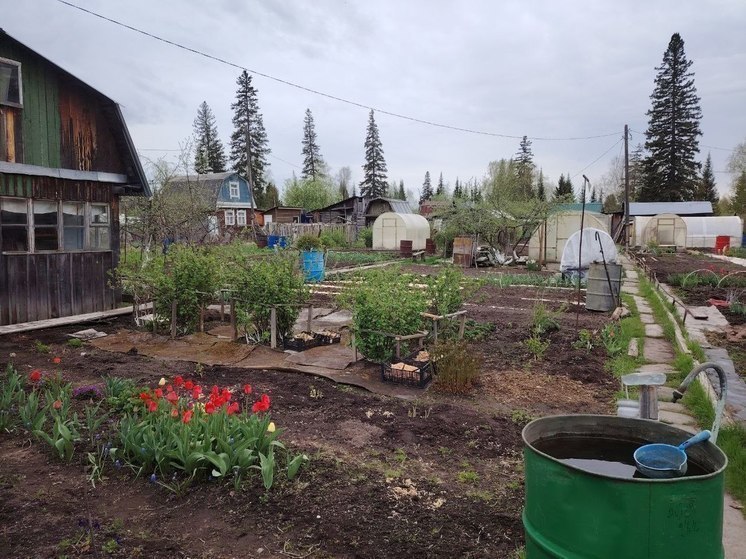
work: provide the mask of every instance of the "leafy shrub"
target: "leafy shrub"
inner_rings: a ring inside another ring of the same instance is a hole
[[[558,318],[558,313],[550,311],[547,308],[543,303],[539,302],[534,306],[532,322],[533,326],[532,330],[535,335],[542,336],[552,331],[559,330],[560,326]]]
[[[362,330],[373,330],[390,334],[407,335],[415,333],[422,328],[423,320],[419,314],[427,309],[427,301],[425,291],[409,288],[408,278],[390,270],[379,270],[365,275],[365,281],[348,290],[341,298],[343,305],[351,307],[357,347],[365,357],[373,361],[382,362],[390,360],[394,354],[395,343],[393,338]]]
[[[372,248],[373,240],[373,233],[372,228],[367,227],[368,228],[361,229],[358,233],[357,239],[359,243],[360,241],[363,247]]]
[[[495,323],[491,322],[478,322],[472,319],[467,319],[465,322],[464,337],[467,341],[479,341],[487,338],[491,332],[495,331],[496,327]]]
[[[303,251],[320,250],[322,247],[322,242],[320,238],[314,235],[309,234],[305,234],[298,237],[295,242],[295,246],[298,250]]]
[[[621,353],[624,349],[622,337],[621,326],[617,323],[609,323],[601,330],[601,340],[609,355],[613,357]]]
[[[470,350],[468,345],[460,341],[449,340],[441,341],[433,347],[431,352],[435,366],[434,386],[441,391],[451,393],[465,393],[471,390],[481,368],[481,360]]]
[[[594,333],[586,329],[581,329],[578,334],[578,339],[572,344],[573,348],[583,350],[589,352],[593,349],[594,345]]]
[[[235,289],[237,317],[239,324],[244,327],[247,335],[258,341],[267,341],[270,336],[271,305],[277,305],[277,326],[278,334],[281,339],[289,336],[300,312],[300,305],[307,301],[309,294],[302,275],[297,268],[295,258],[276,254],[271,259],[247,263],[234,269],[232,275],[232,283]]]
[[[334,230],[323,230],[320,236],[320,241],[325,248],[345,248],[349,245],[344,231],[340,229],[336,229]]]
[[[531,259],[526,262],[526,270],[529,271],[535,272],[536,271],[540,271],[541,269],[541,265],[535,260]]]
[[[0,432],[8,431],[12,431],[19,422],[18,412],[18,408],[25,403],[26,397],[20,377],[10,364],[6,368],[4,377],[0,383]]]
[[[535,361],[540,361],[543,357],[550,344],[550,340],[544,340],[535,332],[531,337],[527,338],[523,343],[525,346],[533,356]]]
[[[72,348],[79,348],[83,346],[83,342],[81,339],[77,338],[71,338],[67,340],[67,345]]]
[[[462,283],[464,279],[464,274],[460,269],[454,266],[445,266],[437,276],[429,280],[428,295],[431,301],[431,308],[435,314],[442,315],[448,314],[456,312],[461,308],[464,298],[462,291]]]

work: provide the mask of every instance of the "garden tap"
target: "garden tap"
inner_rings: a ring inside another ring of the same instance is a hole
[[[681,399],[691,383],[700,373],[712,368],[717,374],[719,379],[720,387],[719,399],[715,411],[715,417],[711,431],[712,431],[711,442],[716,443],[725,404],[727,392],[727,380],[725,372],[721,365],[713,362],[705,362],[694,368],[687,376],[678,388],[673,391],[672,402],[676,403],[680,399]]]

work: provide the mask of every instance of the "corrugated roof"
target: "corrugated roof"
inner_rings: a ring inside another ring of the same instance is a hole
[[[631,202],[629,205],[629,216],[652,216],[665,213],[680,215],[713,215],[713,210],[711,202],[707,201],[691,201],[687,202]]]
[[[383,197],[378,197],[371,200],[368,205],[375,201],[380,200],[385,201],[389,203],[393,212],[403,214],[410,214],[414,213],[408,201],[399,199]]]
[[[551,211],[555,212],[582,211],[583,207],[582,203],[563,203],[553,207]],[[585,212],[602,213],[603,208],[603,204],[598,202],[586,202],[585,207]]]

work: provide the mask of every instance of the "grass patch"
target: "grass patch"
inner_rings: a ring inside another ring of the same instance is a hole
[[[501,274],[493,277],[480,278],[481,282],[486,285],[492,285],[500,287],[519,286],[558,287],[574,287],[578,284],[569,279],[564,279],[560,276],[549,276],[537,274]]]
[[[632,373],[644,363],[643,353],[644,337],[644,325],[641,321],[633,298],[627,294],[623,294],[623,300],[627,305],[630,310],[631,314],[620,321],[620,343],[624,350],[606,362],[606,369],[618,378],[626,374]],[[627,349],[632,338],[638,338],[638,357],[632,357],[627,354]]]
[[[339,266],[350,266],[371,264],[398,259],[396,253],[357,252],[348,252],[333,250],[328,250],[326,258],[326,263],[328,267]]]

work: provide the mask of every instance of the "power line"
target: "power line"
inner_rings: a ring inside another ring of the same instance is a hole
[[[586,166],[577,173],[570,178],[574,178],[573,179],[580,175],[585,171],[592,166],[610,152],[618,144],[623,141],[623,138],[619,138],[616,142],[605,151],[599,156]]]
[[[705,148],[723,151],[733,152],[737,151],[735,149],[718,147],[716,146],[712,146],[704,144],[700,144],[700,146]],[[630,129],[631,132],[634,132],[639,134],[643,134],[644,133],[634,130]]]
[[[307,92],[363,109],[370,110],[389,116],[429,126],[479,135],[509,139],[522,139],[524,136],[482,131],[439,123],[386,110],[313,89],[296,83],[245,67],[237,63],[198,50],[140,29],[74,4],[65,0],[57,0],[59,3],[156,40],[197,55],[246,72]],[[596,139],[614,136],[617,132],[588,136],[582,137],[528,137],[528,139],[536,141],[572,141]]]

